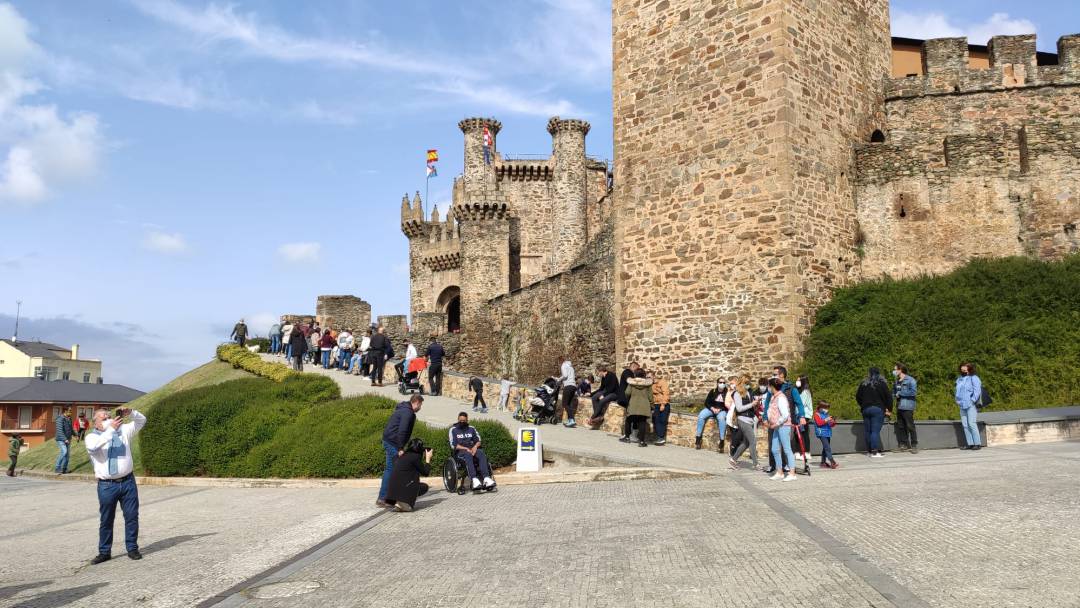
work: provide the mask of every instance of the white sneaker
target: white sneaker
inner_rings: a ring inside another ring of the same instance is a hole
[[[795,455],[794,453],[794,458],[801,461],[805,459],[801,453],[796,453]]]
[[[473,479],[472,477],[472,489],[476,490],[481,488],[481,483],[479,479],[474,477]]]
[[[792,474],[793,473],[789,473],[783,477],[782,481],[785,482],[792,482],[796,480],[796,475]]]
[[[883,458],[884,456],[882,453],[878,452],[878,453],[873,454],[872,453],[871,458]]]
[[[784,477],[784,475],[778,471],[773,475],[769,478],[772,480],[782,480]]]
[[[485,477],[483,481],[483,485],[485,488],[489,488],[495,485],[495,483],[491,477]]]

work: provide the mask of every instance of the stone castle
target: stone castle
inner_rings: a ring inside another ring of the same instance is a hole
[[[1000,36],[979,47],[962,38],[918,40],[891,38],[887,0],[723,0],[613,0],[614,164],[612,168],[585,155],[586,121],[551,118],[552,154],[544,160],[504,158],[498,151],[499,121],[480,117],[460,121],[465,143],[465,170],[454,182],[451,208],[425,215],[419,195],[402,201],[401,228],[409,240],[412,330],[426,333],[461,332],[461,348],[455,368],[533,382],[555,371],[561,356],[568,353],[581,371],[599,362],[622,363],[634,358],[668,376],[675,391],[694,394],[707,379],[744,370],[756,373],[797,358],[816,311],[837,287],[879,276],[903,277],[949,270],[976,256],[1027,255],[1053,259],[1080,250],[1080,35],[1062,37],[1055,53],[1037,53],[1034,36]]]

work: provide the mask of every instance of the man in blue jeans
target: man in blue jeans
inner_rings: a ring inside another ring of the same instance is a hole
[[[133,438],[146,423],[146,417],[139,412],[125,408],[112,413],[100,408],[94,415],[94,430],[85,438],[85,445],[93,465],[97,484],[100,517],[98,555],[90,562],[95,565],[110,560],[113,541],[113,530],[116,507],[118,503],[125,519],[125,546],[129,559],[136,560],[143,558],[138,548],[139,512],[139,502],[137,486],[133,471],[131,444]],[[130,422],[122,422],[125,417],[130,417]]]
[[[385,500],[387,494],[389,482],[395,460],[403,453],[404,447],[409,440],[416,420],[416,413],[422,408],[423,396],[414,393],[408,402],[401,402],[395,408],[388,421],[383,434],[383,445],[386,456],[386,461],[376,505],[380,507],[389,507],[393,505]]]
[[[73,434],[72,413],[70,408],[64,410],[62,415],[55,422],[55,439],[59,448],[59,452],[54,469],[56,474],[68,474],[70,444]]]

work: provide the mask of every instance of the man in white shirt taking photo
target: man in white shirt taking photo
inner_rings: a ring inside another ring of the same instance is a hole
[[[125,521],[125,542],[128,558],[135,560],[142,558],[137,545],[139,503],[137,486],[133,473],[133,462],[131,454],[131,442],[134,436],[146,423],[146,417],[136,410],[118,408],[111,417],[106,409],[98,409],[94,415],[94,429],[85,439],[85,444],[92,462],[97,483],[100,518],[98,554],[90,563],[97,564],[110,560],[113,538],[113,527],[116,507],[119,502]],[[123,418],[131,416],[131,422],[123,423]]]

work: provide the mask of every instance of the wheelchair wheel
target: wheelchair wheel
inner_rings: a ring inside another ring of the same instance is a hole
[[[459,481],[459,475],[453,458],[449,458],[444,462],[443,473],[443,479],[444,487],[447,492],[454,492],[458,490]]]

